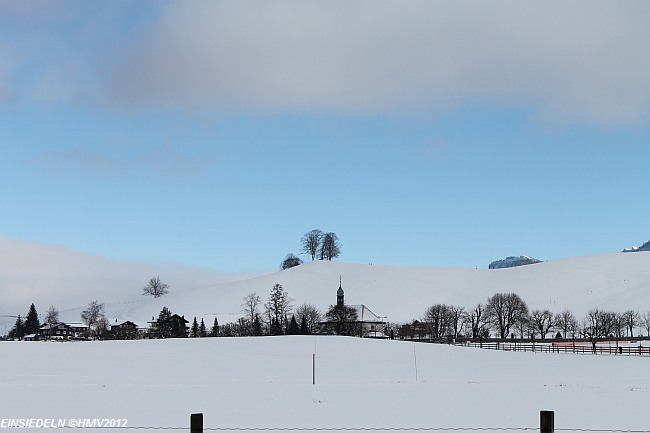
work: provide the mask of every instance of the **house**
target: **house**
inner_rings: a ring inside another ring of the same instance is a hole
[[[189,323],[184,317],[177,314],[173,314],[162,320],[162,322],[160,316],[159,319],[148,322],[150,324],[150,328],[149,332],[151,337],[156,338],[168,338],[187,337],[188,333],[188,328],[187,324]]]
[[[47,339],[65,340],[74,339],[86,339],[89,334],[89,328],[87,325],[80,323],[69,323],[59,322],[52,324],[46,323],[39,328],[39,335]]]
[[[352,305],[345,305],[344,294],[342,287],[342,281],[340,278],[340,283],[337,292],[337,301],[336,306],[329,310],[333,313],[328,321],[321,322],[321,333],[330,334],[355,335],[362,337],[382,338],[386,337],[384,331],[386,323],[383,317],[378,316],[373,312],[364,304]]]
[[[119,321],[116,319],[113,323],[109,324],[108,334],[109,338],[119,340],[126,340],[133,339],[137,338],[138,334],[138,326],[134,322],[126,320]]]

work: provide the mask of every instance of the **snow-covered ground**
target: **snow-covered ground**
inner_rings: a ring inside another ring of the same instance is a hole
[[[296,306],[309,302],[323,311],[336,302],[336,293],[341,277],[347,305],[364,304],[375,314],[395,323],[420,319],[428,306],[438,303],[461,306],[470,309],[496,293],[515,292],[527,303],[530,309],[548,309],[556,313],[568,308],[581,320],[591,308],[609,309],[621,313],[630,309],[641,311],[650,310],[650,251],[631,254],[615,253],[574,258],[504,269],[454,269],[376,265],[320,261],[310,262],[297,267],[256,277],[180,291],[172,288],[169,294],[157,299],[141,299],[134,303],[107,304],[108,318],[130,320],[144,325],[159,313],[163,306],[191,321],[196,316],[210,326],[216,316],[221,324],[235,320],[243,315],[241,311],[242,297],[255,291],[265,302],[274,284],[282,284]],[[62,312],[61,321],[79,321],[80,308]]]
[[[554,410],[556,429],[647,430],[648,417],[645,411],[650,397],[649,357],[508,352],[383,340],[366,340],[350,337],[293,337],[221,338],[60,343],[48,342],[0,342],[0,403],[1,418],[126,418],[129,426],[189,428],[190,413],[204,413],[205,428],[373,428],[406,427],[449,428],[539,428],[539,410]],[[316,384],[312,385],[312,355],[316,353]]]

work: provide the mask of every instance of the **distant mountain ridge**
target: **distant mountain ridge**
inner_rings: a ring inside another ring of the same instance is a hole
[[[489,265],[489,269],[497,269],[514,267],[532,264],[540,263],[543,261],[527,256],[521,256],[517,257],[513,256],[509,256],[504,259],[491,262]]]
[[[630,248],[626,248],[621,252],[633,252],[646,251],[650,251],[650,240],[644,243],[641,247],[634,246]]]

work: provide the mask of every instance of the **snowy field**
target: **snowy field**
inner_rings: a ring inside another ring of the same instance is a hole
[[[50,342],[0,342],[0,372],[1,418],[127,418],[129,427],[178,427],[188,432],[190,413],[203,413],[205,428],[522,428],[539,429],[539,410],[554,410],[556,429],[647,430],[648,417],[645,412],[650,396],[649,357],[506,352],[417,343],[344,337],[295,337],[221,338],[60,343]],[[316,384],[312,385],[312,355],[316,354]]]

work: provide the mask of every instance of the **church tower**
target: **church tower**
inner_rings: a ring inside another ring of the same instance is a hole
[[[342,307],[344,306],[344,292],[342,288],[341,281],[341,276],[340,278],[340,283],[339,287],[337,291],[337,307],[341,308]]]

